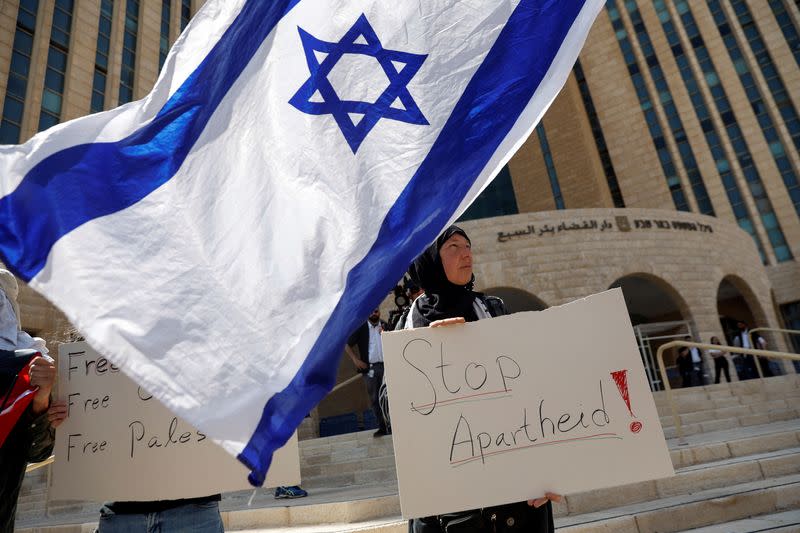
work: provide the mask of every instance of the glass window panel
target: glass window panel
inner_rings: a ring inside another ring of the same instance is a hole
[[[103,111],[104,107],[104,96],[101,92],[93,91],[91,99],[91,108],[93,112]]]
[[[30,63],[29,59],[18,52],[14,51],[12,55],[10,68],[11,72],[17,73],[23,77],[27,78],[29,71]]]
[[[50,47],[48,54],[48,65],[59,70],[59,71],[64,72],[66,71],[67,58],[66,54],[60,51]]]
[[[778,141],[770,144],[770,149],[774,156],[778,157],[786,155],[785,154],[784,147],[780,141]]]
[[[26,88],[26,80],[13,73],[10,73],[8,79],[7,94],[16,96],[24,100],[25,96]]]
[[[93,87],[95,90],[104,91],[106,83],[106,75],[99,71],[95,70],[94,74]]]
[[[20,10],[18,15],[17,24],[22,27],[32,32],[35,30],[35,26],[36,20],[35,16],[31,14],[24,11]]]
[[[126,31],[124,35],[123,42],[125,48],[135,52],[136,44],[136,36],[135,32],[130,32]]]
[[[38,131],[43,131],[59,123],[58,117],[52,115],[44,112],[40,114],[39,125]]]
[[[111,20],[105,17],[101,17],[99,21],[99,32],[103,37],[111,35]]]
[[[135,63],[135,53],[125,48],[122,53],[122,64],[129,68],[133,67]]]
[[[126,103],[131,101],[133,97],[133,94],[131,89],[125,86],[120,86],[119,97],[120,103]]]
[[[48,68],[45,75],[45,87],[49,88],[58,92],[62,92],[64,85],[64,75],[52,69]]]
[[[776,258],[778,262],[783,262],[792,260],[793,257],[787,245],[781,245],[774,248]]]
[[[0,121],[0,144],[18,144],[20,137],[20,127],[5,120]]]
[[[70,48],[69,47],[69,34],[54,27],[51,32],[50,38],[52,42],[66,49]]]
[[[14,98],[8,97],[5,100],[3,111],[3,118],[10,120],[18,124],[22,123],[22,118],[24,110],[24,106],[22,102]]]
[[[102,53],[108,56],[109,49],[109,45],[110,41],[108,37],[100,35],[97,40],[97,49]]]
[[[32,51],[33,37],[29,33],[22,31],[17,30],[15,33],[13,48],[21,52],[30,56]]]
[[[61,112],[62,99],[60,95],[53,92],[49,90],[44,90],[42,98],[42,107],[48,110],[57,115]]]
[[[38,11],[39,0],[20,0],[20,6],[26,10],[35,13]]]
[[[67,13],[59,9],[55,9],[53,16],[53,26],[65,30],[69,30],[71,23],[71,16]]]

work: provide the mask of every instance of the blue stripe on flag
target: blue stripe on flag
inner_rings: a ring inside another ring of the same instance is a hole
[[[71,147],[50,155],[30,170],[15,190],[0,200],[0,256],[5,264],[24,280],[29,281],[43,268],[51,249],[60,238],[85,223],[131,206],[171,179],[180,167],[217,107],[263,42],[283,16],[295,6],[299,0],[248,0],[234,21],[208,55],[167,102],[152,122],[121,141],[110,143],[90,143]]]
[[[249,479],[253,485],[262,485],[274,451],[285,443],[306,415],[331,389],[346,338],[390,291],[414,257],[433,241],[458,207],[541,83],[562,43],[586,1],[580,0],[522,0],[471,81],[431,150],[381,225],[377,240],[366,257],[350,271],[343,295],[301,368],[288,386],[267,402],[254,435],[238,458],[252,470]]]

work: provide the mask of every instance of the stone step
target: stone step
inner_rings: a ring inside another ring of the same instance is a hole
[[[688,530],[688,532],[695,533],[749,533],[770,531],[772,533],[795,533],[800,531],[800,510],[796,509],[793,510],[752,517],[725,523]]]
[[[680,402],[690,403],[697,401],[703,402],[719,400],[723,400],[729,397],[741,397],[765,394],[780,394],[797,389],[800,385],[800,374],[789,374],[789,375],[766,378],[762,381],[757,379],[732,383],[724,383],[693,387],[672,389],[673,397]],[[667,391],[655,391],[653,395],[657,407],[668,407]]]
[[[682,425],[682,431],[684,436],[706,433],[724,430],[765,424],[769,423],[796,419],[800,419],[800,409],[792,408],[786,408],[782,409],[778,409],[762,414],[756,414],[712,420],[706,422],[702,422]],[[666,439],[672,439],[677,437],[677,428],[671,425],[666,427],[662,426],[664,433]]]
[[[596,512],[564,517],[555,520],[559,533],[596,533],[605,532],[628,533],[649,533],[655,531],[667,533],[726,523],[752,517],[800,509],[800,474],[767,479],[695,492]]]
[[[671,442],[669,447],[674,468],[679,469],[711,462],[787,449],[792,449],[800,445],[800,432],[794,429],[780,430],[737,439],[728,439],[724,438],[715,442],[706,442],[692,445],[680,446],[675,442]]]
[[[579,515],[612,509],[621,506],[657,500],[696,492],[792,475],[800,475],[800,447],[792,449],[734,458],[678,469],[673,477],[621,486],[606,490],[600,490],[568,495],[560,505],[556,506],[556,511],[559,516]]]
[[[733,398],[729,401],[712,403],[707,405],[702,409],[696,409],[689,412],[679,413],[679,417],[682,424],[703,422],[720,418],[725,418],[767,413],[776,409],[796,408],[800,397],[800,389],[780,398],[747,397]],[[662,426],[670,426],[675,422],[671,410],[667,407],[659,410],[659,415]]]
[[[227,530],[252,530],[279,531],[285,527],[325,525],[338,528],[326,531],[356,531],[353,527],[340,527],[344,522],[376,532],[399,523],[399,502],[396,485],[385,485],[369,487],[353,487],[348,490],[336,489],[312,490],[308,498],[293,500],[274,500],[269,492],[260,488],[253,499],[253,508],[246,505],[253,495],[251,491],[226,494],[221,506]],[[771,479],[785,480],[789,476],[800,476],[800,445],[795,436],[795,447],[694,465],[679,469],[675,477],[598,491],[569,495],[555,509],[556,517],[565,518],[585,515],[593,518],[599,513],[618,511],[619,506],[644,505],[649,502],[668,501],[672,498],[758,482],[767,482]],[[95,519],[99,504],[83,520]],[[40,524],[21,524],[19,526],[44,525]],[[331,502],[332,496],[342,501]],[[796,482],[800,492],[800,477]]]
[[[703,413],[710,410],[732,408],[745,406],[751,408],[752,413],[762,413],[771,408],[771,402],[780,402],[777,405],[781,408],[792,407],[800,397],[800,389],[793,389],[776,393],[739,396],[728,396],[711,400],[707,399],[677,399],[676,404],[677,413],[686,417],[696,416],[701,417],[705,415],[695,413]],[[663,418],[672,417],[672,410],[667,402],[656,406],[659,416]],[[690,422],[703,420],[687,420]],[[787,402],[782,405],[781,402]]]

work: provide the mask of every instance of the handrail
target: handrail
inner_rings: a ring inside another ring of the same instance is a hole
[[[331,394],[336,391],[348,385],[353,382],[357,381],[361,376],[361,374],[357,374],[353,376],[342,382],[338,384],[334,387],[332,389],[328,394]]]
[[[36,463],[31,463],[27,465],[26,470],[26,474],[31,472],[37,469],[48,465],[54,462],[56,456],[52,455],[43,461]]]
[[[755,333],[760,331],[779,332],[793,334],[800,334],[800,330],[793,330],[776,328],[760,327],[761,328],[756,328],[749,331],[750,340],[751,346],[755,346],[755,340],[753,336]],[[760,362],[755,360],[755,366],[758,373],[760,379],[763,381],[764,377]]]
[[[781,352],[734,347],[712,344],[683,341],[672,341],[659,346],[656,355],[662,377],[663,384],[665,388],[676,428],[676,432],[679,439],[679,444],[686,444],[682,429],[682,425],[676,407],[671,387],[668,380],[666,369],[663,359],[664,352],[667,348],[678,347],[678,346],[693,347],[706,350],[721,350],[739,353],[800,361],[800,355]]]

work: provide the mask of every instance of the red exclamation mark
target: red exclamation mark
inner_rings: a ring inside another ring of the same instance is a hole
[[[632,411],[628,386],[627,381],[627,370],[623,370],[610,373],[630,413],[631,417],[636,418]],[[629,427],[630,431],[635,434],[641,431],[642,427],[642,423],[636,420],[634,420]]]

